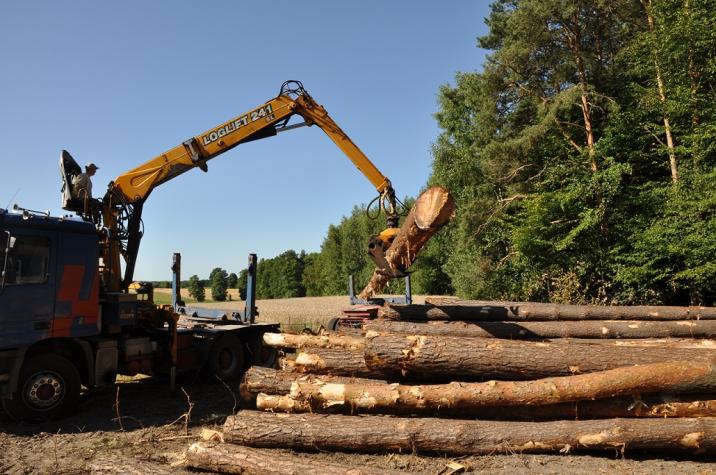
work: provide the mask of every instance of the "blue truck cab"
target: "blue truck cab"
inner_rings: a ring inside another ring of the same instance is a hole
[[[277,325],[230,321],[225,318],[214,321],[181,317],[169,306],[155,306],[152,301],[139,300],[137,294],[105,291],[100,277],[103,264],[99,256],[99,232],[93,224],[74,217],[57,217],[25,211],[16,214],[0,208],[0,402],[7,413],[16,419],[43,420],[63,415],[73,410],[78,403],[82,389],[114,384],[117,374],[150,374],[162,372],[203,369],[224,381],[239,378],[249,363],[271,365],[274,358],[261,347],[263,332],[278,330]]]

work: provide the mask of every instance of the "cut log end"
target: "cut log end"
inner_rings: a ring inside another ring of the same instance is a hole
[[[444,187],[431,187],[422,193],[417,199],[390,247],[386,253],[385,258],[394,274],[398,275],[400,271],[407,270],[413,263],[429,239],[445,225],[449,222],[455,213],[455,203],[451,195]],[[375,271],[369,282],[358,297],[366,300],[381,291],[392,277],[386,273]]]

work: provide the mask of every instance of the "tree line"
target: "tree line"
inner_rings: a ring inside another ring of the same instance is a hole
[[[441,131],[433,145],[432,173],[425,186],[442,185],[453,193],[459,210],[453,223],[433,238],[416,262],[412,276],[414,293],[453,294],[467,298],[546,301],[566,303],[713,305],[716,298],[716,99],[716,11],[712,0],[496,0],[487,19],[488,33],[477,39],[477,45],[490,53],[478,72],[460,72],[438,91],[438,112],[434,115]],[[374,269],[366,254],[367,238],[383,229],[384,220],[369,220],[361,206],[356,206],[339,224],[329,226],[319,252],[312,253],[289,251],[258,263],[258,298],[277,298],[345,294],[348,275],[354,275],[359,289]],[[401,282],[395,282],[391,292],[402,292]],[[245,271],[239,275],[239,288],[244,281]]]

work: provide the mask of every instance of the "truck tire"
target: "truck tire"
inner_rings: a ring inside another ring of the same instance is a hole
[[[227,382],[236,380],[242,376],[245,368],[245,357],[244,344],[236,335],[230,334],[223,334],[215,340],[209,353],[209,357],[206,366],[206,372],[209,379],[215,381],[217,377],[223,381]]]
[[[14,399],[3,399],[2,403],[7,414],[14,419],[35,422],[39,422],[67,415],[75,409],[79,401],[80,396],[81,382],[79,374],[75,366],[67,359],[61,356],[52,354],[46,354],[31,358],[24,363],[19,375],[18,386]]]
[[[263,344],[263,334],[260,334],[257,339],[253,339],[250,345],[252,360],[252,364],[258,366],[272,368],[276,367],[278,359],[278,353],[276,349]]]
[[[335,317],[330,319],[326,327],[327,330],[332,331],[338,331],[340,328],[340,324],[341,318],[339,317]]]

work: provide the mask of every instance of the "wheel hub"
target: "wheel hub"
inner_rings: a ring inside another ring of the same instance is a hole
[[[231,368],[233,364],[233,356],[230,350],[225,349],[220,352],[218,362],[221,369],[225,371]]]
[[[42,409],[47,409],[57,404],[63,398],[64,382],[57,374],[49,373],[38,373],[29,379],[25,387],[24,395],[28,403],[37,408]]]

